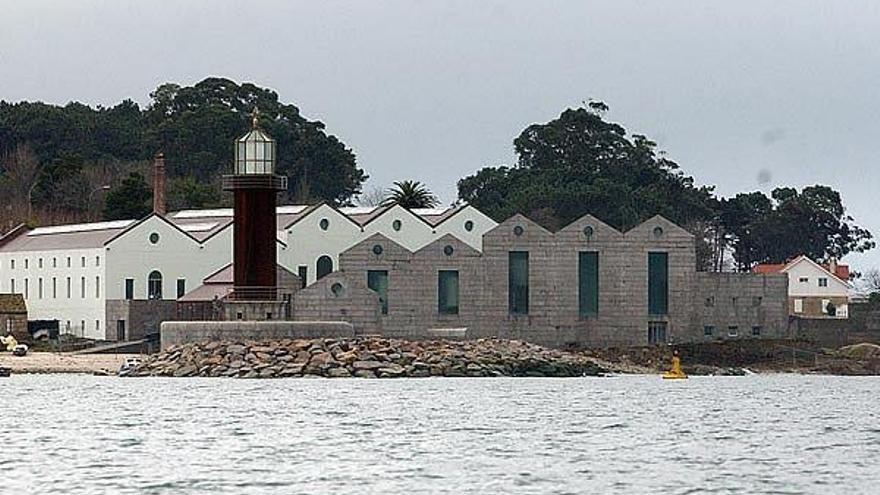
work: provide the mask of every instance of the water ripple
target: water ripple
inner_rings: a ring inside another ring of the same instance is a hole
[[[611,379],[549,379],[289,380],[254,381],[163,378],[124,380],[95,376],[14,376],[1,382],[6,400],[0,401],[0,465],[5,477],[0,493],[72,494],[307,493],[476,493],[638,493],[642,494],[747,493],[871,493],[880,481],[876,460],[880,454],[880,413],[875,406],[879,379],[777,375],[732,378],[700,377],[672,386],[655,377],[622,376]]]

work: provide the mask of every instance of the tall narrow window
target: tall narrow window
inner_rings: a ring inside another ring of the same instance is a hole
[[[440,270],[438,273],[438,310],[439,314],[452,315],[457,315],[459,312],[459,272],[454,270]]]
[[[95,296],[96,298],[100,298],[100,276],[96,276],[95,279]]]
[[[39,279],[38,277],[38,298],[41,299],[43,298],[43,280],[41,276]]]
[[[333,271],[333,262],[331,257],[324,255],[319,257],[316,264],[316,276],[318,280],[329,274]]]
[[[579,312],[581,316],[592,316],[598,314],[599,296],[599,274],[598,265],[599,261],[597,252],[580,252],[578,263],[579,289]]]
[[[16,292],[15,285],[15,279],[10,279],[10,291],[11,293],[15,293]]]
[[[125,299],[130,300],[134,299],[134,279],[128,278],[124,282]]]
[[[156,271],[152,271],[148,277],[148,299],[162,299],[162,276],[160,272]]]
[[[388,271],[384,270],[369,270],[367,273],[367,282],[368,288],[378,293],[379,297],[382,315],[387,315],[389,311],[388,296]]]
[[[56,277],[52,277],[52,297],[53,299],[57,298],[57,281]]]
[[[508,276],[509,312],[516,315],[526,315],[529,311],[529,253],[524,251],[509,251]]]
[[[72,296],[72,284],[71,277],[67,277],[66,280],[66,296],[69,300]]]
[[[184,279],[177,279],[177,298],[179,298],[186,294],[186,280]]]
[[[81,298],[86,298],[86,279],[85,277],[81,277]]]
[[[308,267],[304,265],[300,265],[298,268],[298,277],[300,278],[301,288],[305,288],[307,285]]]
[[[654,315],[664,315],[668,314],[668,254],[663,252],[650,252],[648,262],[648,304],[649,314]]]
[[[30,279],[26,278],[24,280],[24,298],[27,299],[29,298],[29,280]]]

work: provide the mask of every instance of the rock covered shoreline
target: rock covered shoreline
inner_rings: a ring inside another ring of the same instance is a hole
[[[305,339],[259,342],[239,342],[223,341],[185,344],[173,347],[150,357],[126,374],[130,376],[219,377],[252,378],[317,377],[339,378],[346,377],[372,378],[427,377],[433,376],[462,377],[525,376],[546,377],[602,376],[606,371],[594,359],[578,354],[551,349],[520,341],[485,339],[470,341],[409,341],[381,338],[353,338],[349,339]]]

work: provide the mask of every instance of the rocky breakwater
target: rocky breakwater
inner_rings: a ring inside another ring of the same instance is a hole
[[[126,374],[134,376],[272,378],[295,377],[349,377],[372,378],[424,377],[436,376],[459,377],[531,376],[545,377],[601,376],[605,371],[590,358],[519,341],[489,339],[459,342],[443,341],[408,341],[378,338],[358,338],[354,339],[311,339],[262,342],[213,342],[184,344],[172,347],[147,359]]]

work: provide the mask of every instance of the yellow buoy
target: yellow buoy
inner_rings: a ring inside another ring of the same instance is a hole
[[[687,374],[682,371],[681,367],[680,358],[678,354],[678,351],[674,351],[672,359],[672,365],[671,369],[662,375],[662,379],[686,379],[688,378]]]

